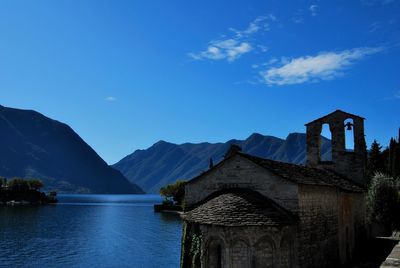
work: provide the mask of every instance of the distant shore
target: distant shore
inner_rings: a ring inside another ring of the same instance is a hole
[[[41,205],[46,204],[57,203],[56,195],[54,192],[47,195],[44,193],[37,190],[33,190],[29,189],[28,190],[18,191],[7,189],[0,189],[0,205]]]

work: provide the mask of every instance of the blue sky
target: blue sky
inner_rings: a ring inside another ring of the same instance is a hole
[[[305,132],[304,123],[339,109],[364,116],[367,144],[375,138],[386,145],[391,136],[397,135],[400,120],[400,0],[308,1],[208,1],[157,0],[151,1],[102,1],[98,0],[64,1],[31,1],[5,0],[0,2],[0,105],[36,110],[50,117],[68,124],[79,134],[110,164],[115,162],[137,149],[146,148],[161,139],[176,143],[209,141],[214,142],[237,138],[245,138],[254,132],[285,138],[289,132]]]

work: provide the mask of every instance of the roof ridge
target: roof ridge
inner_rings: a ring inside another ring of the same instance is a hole
[[[256,191],[245,188],[231,188],[222,190],[213,193],[203,200],[194,208],[184,213],[183,217],[185,220],[207,224],[228,226],[257,225],[289,225],[299,220],[293,213],[279,205],[273,200]]]
[[[328,186],[337,187],[343,190],[350,191],[363,191],[364,187],[355,182],[352,181],[346,177],[335,172],[331,170],[304,166],[305,165],[300,165],[291,163],[276,161],[277,160],[266,159],[251,155],[240,152],[237,153],[261,167],[278,176],[293,182],[301,184],[310,185],[314,184],[317,185],[323,185]],[[298,169],[304,172],[311,171],[314,173],[327,173],[331,175],[333,181],[329,182],[321,176],[321,177],[318,176],[312,179],[319,181],[321,183],[309,183],[311,182],[306,183],[302,181],[293,179],[287,176],[283,176],[282,173],[277,172],[270,167],[267,167],[261,163],[257,163],[257,161],[262,162],[269,162],[269,164],[275,164],[279,165]],[[353,184],[349,187],[341,185],[337,180],[345,180],[346,183]],[[352,185],[361,189],[352,189]]]
[[[291,163],[277,161],[270,159],[262,158],[241,152],[236,152],[221,161],[213,167],[193,178],[188,183],[194,182],[206,175],[212,172],[217,168],[224,164],[227,161],[238,155],[243,157],[257,165],[267,170],[277,176],[297,184],[310,185],[315,185],[335,187],[345,191],[356,192],[360,192],[364,191],[364,187],[352,181],[344,176],[330,170],[310,167]]]

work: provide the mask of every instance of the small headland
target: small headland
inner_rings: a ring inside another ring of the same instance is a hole
[[[162,203],[163,204],[155,204],[154,207],[154,212],[172,212],[179,213],[183,211],[184,188],[186,184],[186,181],[182,180],[178,180],[174,183],[161,188],[160,190],[160,194],[164,199]]]
[[[44,186],[40,180],[34,179],[27,179],[15,178],[8,180],[4,178],[0,178],[0,205],[6,205],[10,206],[19,205],[41,205],[46,204],[57,203],[56,192],[50,192],[47,194],[39,190]]]

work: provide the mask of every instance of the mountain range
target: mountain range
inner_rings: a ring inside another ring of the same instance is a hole
[[[0,176],[8,177],[39,178],[44,182],[45,190],[56,190],[60,192],[97,193],[143,193],[142,189],[135,184],[130,182],[118,171],[109,166],[87,143],[66,124],[50,119],[35,111],[15,109],[0,106]]]
[[[208,169],[211,161],[215,164],[222,160],[223,156],[232,144],[240,146],[243,152],[253,155],[274,160],[304,165],[306,156],[306,133],[291,133],[284,139],[254,133],[244,140],[233,139],[226,142],[216,143],[193,143],[175,144],[161,140],[145,150],[137,150],[110,167],[72,128],[65,124],[47,117],[35,111],[10,108],[0,106],[0,176],[8,177],[38,178],[43,181],[47,190],[55,190],[59,192],[78,193],[151,193],[158,193],[160,188],[179,179],[190,179]],[[330,153],[330,141],[322,136],[322,159],[327,160]]]
[[[179,179],[191,179],[209,168],[210,157],[214,164],[222,160],[224,154],[233,143],[241,147],[243,152],[253,155],[274,160],[298,164],[304,164],[306,159],[306,134],[302,133],[290,133],[285,140],[272,136],[266,136],[256,133],[254,133],[244,140],[237,140],[233,139],[223,143],[193,143],[175,144],[164,141],[160,141],[156,143],[149,148],[144,150],[137,150],[112,166],[120,171],[132,182],[138,185],[145,191],[149,193],[158,193],[160,188]],[[329,160],[330,150],[330,140],[323,137],[321,139],[322,147],[321,151],[323,160]]]

